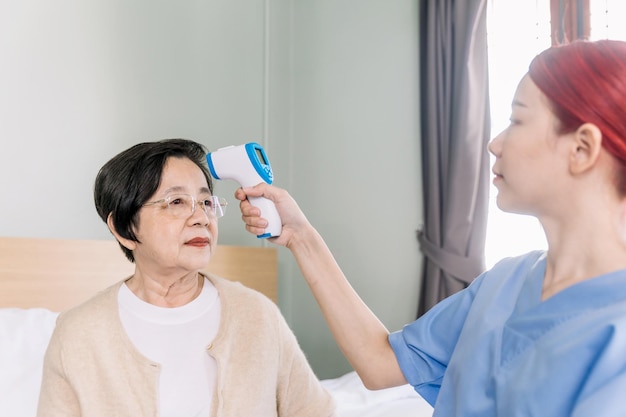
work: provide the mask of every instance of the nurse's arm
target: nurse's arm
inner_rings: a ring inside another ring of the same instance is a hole
[[[368,389],[379,389],[406,384],[407,382],[398,364],[396,357],[388,340],[389,332],[353,289],[335,260],[323,239],[312,226],[301,232],[298,239],[292,240],[289,248],[294,255],[305,279],[320,307],[334,337],[343,353]]]
[[[406,380],[403,375],[388,339],[389,332],[362,300],[348,282],[322,237],[309,222],[294,200],[286,190],[263,183],[253,187],[237,190],[235,196],[240,202],[240,208],[246,228],[249,232],[258,235],[263,233],[268,221],[260,217],[260,210],[249,203],[247,197],[264,197],[273,201],[282,220],[282,230],[280,236],[269,239],[273,243],[287,247],[293,254],[308,285],[317,301],[334,337],[343,353],[362,380],[365,386],[370,389],[378,389],[405,384]]]

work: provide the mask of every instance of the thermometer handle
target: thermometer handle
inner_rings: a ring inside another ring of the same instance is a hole
[[[282,223],[280,217],[274,204],[271,200],[263,197],[249,197],[248,199],[252,205],[260,209],[261,211],[261,217],[265,218],[268,221],[268,225],[265,230],[265,234],[257,235],[258,238],[265,238],[279,236],[282,228]]]

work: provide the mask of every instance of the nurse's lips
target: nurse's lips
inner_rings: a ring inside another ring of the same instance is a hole
[[[202,247],[206,246],[210,244],[210,240],[207,238],[196,237],[186,242],[186,245],[201,247]]]

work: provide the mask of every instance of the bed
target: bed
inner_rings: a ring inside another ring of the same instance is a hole
[[[111,240],[84,240],[0,237],[0,416],[27,417],[35,416],[44,353],[55,324],[58,312],[78,304],[105,287],[132,273],[133,265],[126,260],[116,242]],[[390,417],[403,416],[426,417],[432,415],[432,409],[409,385],[380,391],[367,390],[353,371],[337,378],[321,380],[323,384],[336,399],[339,417]],[[277,298],[277,253],[275,248],[219,245],[207,271],[241,283],[263,293],[276,302]]]

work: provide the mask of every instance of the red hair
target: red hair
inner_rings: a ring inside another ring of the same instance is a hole
[[[596,41],[577,41],[564,45],[552,47],[537,55],[530,64],[529,75],[532,80],[550,101],[552,110],[560,122],[560,133],[569,133],[574,131],[584,123],[592,123],[599,128],[603,136],[602,143],[603,147],[618,160],[621,166],[618,181],[618,188],[621,195],[626,195],[626,42],[611,40],[600,40]]]

